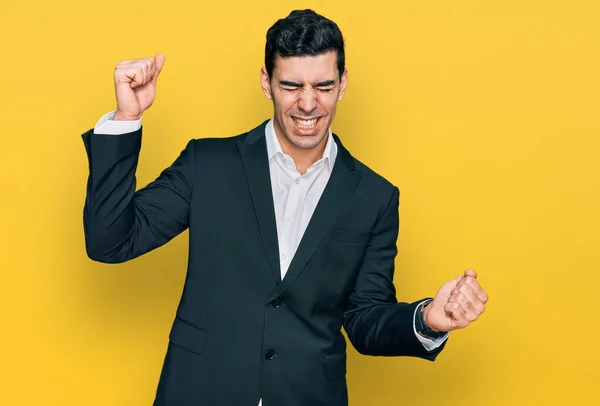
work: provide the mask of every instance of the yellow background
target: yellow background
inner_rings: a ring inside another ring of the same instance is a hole
[[[598,323],[600,168],[600,74],[600,5],[596,0],[546,1],[505,0],[359,1],[183,1],[103,2],[23,0],[3,3],[0,9],[0,68],[1,188],[0,401],[1,405],[151,405],[161,367],[169,330],[185,277],[187,231],[162,248],[121,266],[95,263],[85,256],[82,215],[88,166],[80,134],[93,126],[101,115],[115,108],[111,74],[118,61],[164,53],[167,57],[155,104],[144,117],[145,132],[138,174],[138,187],[147,184],[175,159],[190,138],[229,136],[248,130],[270,116],[272,107],[258,87],[267,27],[294,8],[312,8],[337,22],[346,37],[350,85],[332,128],[357,157],[401,188],[401,225],[396,280],[399,299],[409,301],[432,295],[442,283],[472,266],[491,297],[486,314],[468,329],[452,333],[449,344],[434,364],[416,359],[364,357],[350,349],[348,377],[351,405],[572,405],[594,401],[599,378]]]

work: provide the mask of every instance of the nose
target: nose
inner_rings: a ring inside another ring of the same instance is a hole
[[[299,96],[298,105],[299,109],[308,114],[312,112],[317,106],[317,97],[316,93],[314,89],[306,90],[301,91]]]

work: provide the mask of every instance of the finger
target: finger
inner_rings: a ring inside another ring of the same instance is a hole
[[[144,67],[139,65],[137,65],[131,70],[133,71],[132,86],[130,87],[135,88],[143,85],[147,82],[145,80]]]
[[[487,294],[483,288],[480,285],[478,281],[472,278],[465,278],[468,279],[464,281],[464,284],[468,286],[474,291],[478,298],[483,304],[487,303],[488,299],[489,299]]]
[[[153,84],[156,84],[159,75],[162,70],[163,67],[165,62],[165,58],[163,54],[161,53],[160,53],[155,56],[153,61],[154,63],[154,69],[155,67],[154,73],[152,79]]]
[[[145,63],[145,59],[136,59],[134,60],[128,60],[120,61],[116,68],[116,70],[120,70],[118,69],[124,70],[136,67],[144,66],[142,65]]]
[[[472,321],[476,320],[483,312],[485,309],[485,307],[478,298],[474,291],[467,285],[462,285],[458,290],[458,292],[454,294],[449,297],[448,302],[455,302],[459,304],[463,309],[467,315],[469,320]]]
[[[477,274],[474,270],[468,269],[464,272],[464,276],[467,277],[471,277],[476,279],[478,275]]]
[[[129,60],[124,60],[120,61],[120,64],[134,64],[145,61],[153,61],[153,58],[151,57],[146,57],[144,58],[140,58]]]
[[[470,284],[466,284],[461,288],[461,292],[464,293],[467,298],[472,305],[475,312],[477,318],[485,311],[485,304],[484,302]]]
[[[457,328],[463,328],[467,326],[469,322],[467,315],[459,304],[454,302],[447,302],[444,306],[445,313],[449,315],[452,320],[452,324]]]
[[[475,313],[472,304],[467,300],[465,296],[460,293],[454,296],[453,296],[448,299],[448,303],[453,303],[457,304],[464,313],[466,318],[470,321],[473,317]]]
[[[451,297],[456,299],[457,301],[462,302],[462,301],[472,303],[479,301],[477,296],[469,284],[462,284],[455,289],[456,292]]]
[[[144,79],[143,66],[138,63],[119,67],[115,72],[115,78],[120,82],[128,83],[133,88],[144,84]]]
[[[132,88],[134,88],[146,84],[154,76],[154,62],[152,58],[144,58],[130,61],[122,61],[115,70],[115,76],[125,79],[125,81],[130,83]]]
[[[146,84],[151,80],[154,73],[153,65],[153,61],[149,59],[143,59],[145,60],[140,60],[137,65],[141,70],[141,81],[140,85],[144,85]]]
[[[145,61],[146,65],[146,78],[147,82],[152,81],[155,75],[155,65],[154,60],[147,60]]]

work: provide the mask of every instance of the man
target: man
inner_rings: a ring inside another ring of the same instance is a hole
[[[274,117],[246,133],[227,139],[191,139],[174,163],[147,186],[135,192],[135,174],[141,143],[141,116],[153,101],[158,77],[164,65],[164,56],[121,62],[114,71],[117,108],[83,136],[90,165],[84,219],[87,254],[94,260],[109,263],[125,262],[161,246],[189,227],[189,259],[186,283],[172,328],[154,405],[258,405],[347,405],[346,342],[341,332],[342,324],[353,346],[362,354],[385,356],[412,356],[434,360],[445,344],[449,331],[467,326],[483,312],[487,296],[471,270],[443,285],[433,300],[398,304],[392,281],[397,250],[399,190],[353,157],[330,130],[337,103],[342,99],[348,83],[342,34],[335,23],[309,10],[292,12],[287,18],[277,21],[268,31],[261,81],[264,93],[274,104]]]

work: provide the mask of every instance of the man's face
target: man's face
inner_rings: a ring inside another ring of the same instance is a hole
[[[276,57],[272,78],[270,80],[264,67],[261,72],[261,83],[266,96],[273,101],[274,109],[274,126],[284,150],[303,149],[311,149],[320,145],[328,133],[328,129],[335,115],[337,102],[342,99],[347,85],[347,71],[343,74],[340,80],[337,64],[337,52],[333,51],[319,56],[289,57]]]

